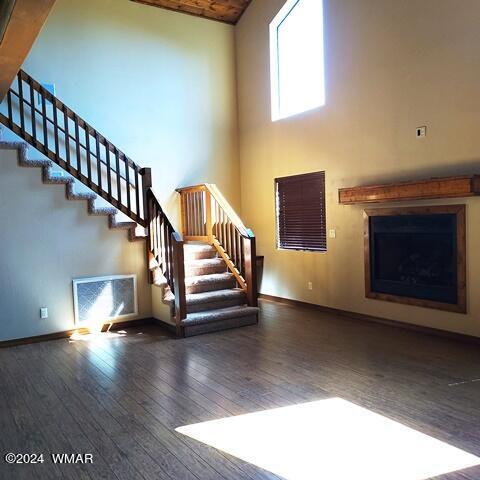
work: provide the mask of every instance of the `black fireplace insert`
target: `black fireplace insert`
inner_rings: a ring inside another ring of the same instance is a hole
[[[455,306],[464,301],[459,295],[463,295],[458,283],[464,284],[464,268],[458,268],[464,254],[460,255],[459,248],[463,252],[463,246],[459,244],[459,222],[464,224],[464,215],[459,219],[458,211],[436,213],[434,206],[422,213],[420,209],[411,209],[412,215],[407,212],[386,214],[380,210],[381,214],[377,215],[367,212],[368,228],[368,274],[367,296],[379,297],[396,297],[421,300]]]

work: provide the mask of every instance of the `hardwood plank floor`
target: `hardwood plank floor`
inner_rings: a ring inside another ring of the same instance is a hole
[[[62,340],[0,349],[0,479],[84,479],[279,480],[278,476],[177,433],[175,427],[236,415],[334,397],[340,397],[480,457],[480,373],[480,349],[476,346],[383,325],[365,323],[302,308],[262,300],[260,325],[180,340],[174,339],[160,327],[148,326],[133,328],[116,336],[102,336],[89,340]],[[8,465],[2,460],[6,452],[45,453],[45,463],[34,465]],[[92,453],[94,464],[55,465],[50,460],[49,453]],[[480,467],[476,467],[436,477],[442,480],[480,479]]]

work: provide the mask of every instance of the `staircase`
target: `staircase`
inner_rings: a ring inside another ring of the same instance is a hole
[[[0,125],[0,149],[17,149],[20,167],[41,168],[43,183],[53,185],[64,185],[67,200],[85,201],[88,214],[107,216],[110,229],[127,231],[130,241],[146,241],[149,280],[152,285],[164,289],[163,301],[170,306],[171,316],[170,323],[174,323],[178,336],[188,336],[258,323],[256,272],[255,237],[244,225],[215,185],[205,184],[177,189],[180,195],[182,215],[182,233],[176,231],[166,215],[152,189],[151,170],[139,166],[106,138],[30,76],[21,70],[0,107],[0,123],[7,127],[14,139],[2,139],[2,130]]]
[[[127,231],[129,241],[144,241],[147,235],[146,229],[133,222],[126,216],[113,207],[108,205],[103,199],[82,185],[73,177],[66,172],[60,169],[51,161],[34,154],[26,143],[17,139],[6,138],[7,134],[4,128],[0,124],[0,150],[16,150],[18,153],[18,166],[24,168],[41,168],[42,182],[47,185],[60,185],[65,187],[65,196],[66,200],[75,201],[86,201],[86,210],[89,215],[107,217],[108,225],[110,229],[114,230]]]
[[[237,287],[237,283],[233,274],[229,272],[225,261],[218,253],[215,247],[206,243],[197,242],[184,244],[185,268],[186,307],[187,315],[180,323],[185,337],[224,329],[256,324],[258,320],[258,308],[247,305],[247,298],[244,290]],[[174,297],[171,292],[167,290],[164,301],[174,307]]]

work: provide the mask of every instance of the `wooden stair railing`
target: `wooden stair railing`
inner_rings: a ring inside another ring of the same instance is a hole
[[[180,323],[186,316],[186,307],[185,284],[183,239],[180,233],[176,232],[174,228],[163,211],[151,188],[146,191],[146,211],[148,212],[149,224],[149,235],[147,247],[148,257],[148,261],[150,272],[150,283],[158,283],[158,279],[154,278],[156,268],[160,269],[165,280],[175,297],[175,317],[177,330],[180,330]]]
[[[144,171],[125,154],[78,115],[26,73],[20,70],[14,83],[8,92],[3,110],[0,114],[0,122],[96,193],[140,225],[144,226],[148,224],[141,195],[145,190],[143,183]]]
[[[150,283],[154,281],[152,272],[161,272],[172,291],[180,292],[176,317],[180,320],[186,316],[183,257],[183,241],[180,234],[176,232],[166,216],[152,190],[151,169],[140,167],[119,149],[39,83],[25,72],[20,70],[14,83],[8,92],[6,99],[0,106],[0,122],[63,169],[137,223],[148,229],[147,248]]]
[[[201,241],[214,245],[234,276],[238,284],[246,293],[249,306],[257,306],[258,300],[256,269],[256,246],[255,237],[252,231],[246,227],[217,187],[213,184],[204,184],[177,189],[181,197],[182,227],[184,239],[188,241]]]

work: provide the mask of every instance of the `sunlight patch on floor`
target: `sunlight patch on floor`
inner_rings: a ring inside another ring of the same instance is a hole
[[[340,480],[420,480],[474,466],[480,465],[480,458],[359,406],[339,398],[323,400],[179,427],[176,431],[241,459],[289,480],[308,480],[317,479]]]
[[[117,339],[125,336],[126,332],[123,331],[113,332],[108,331],[104,332],[98,331],[87,333],[74,332],[70,337],[69,342],[79,341],[86,342],[91,342],[101,340]]]

